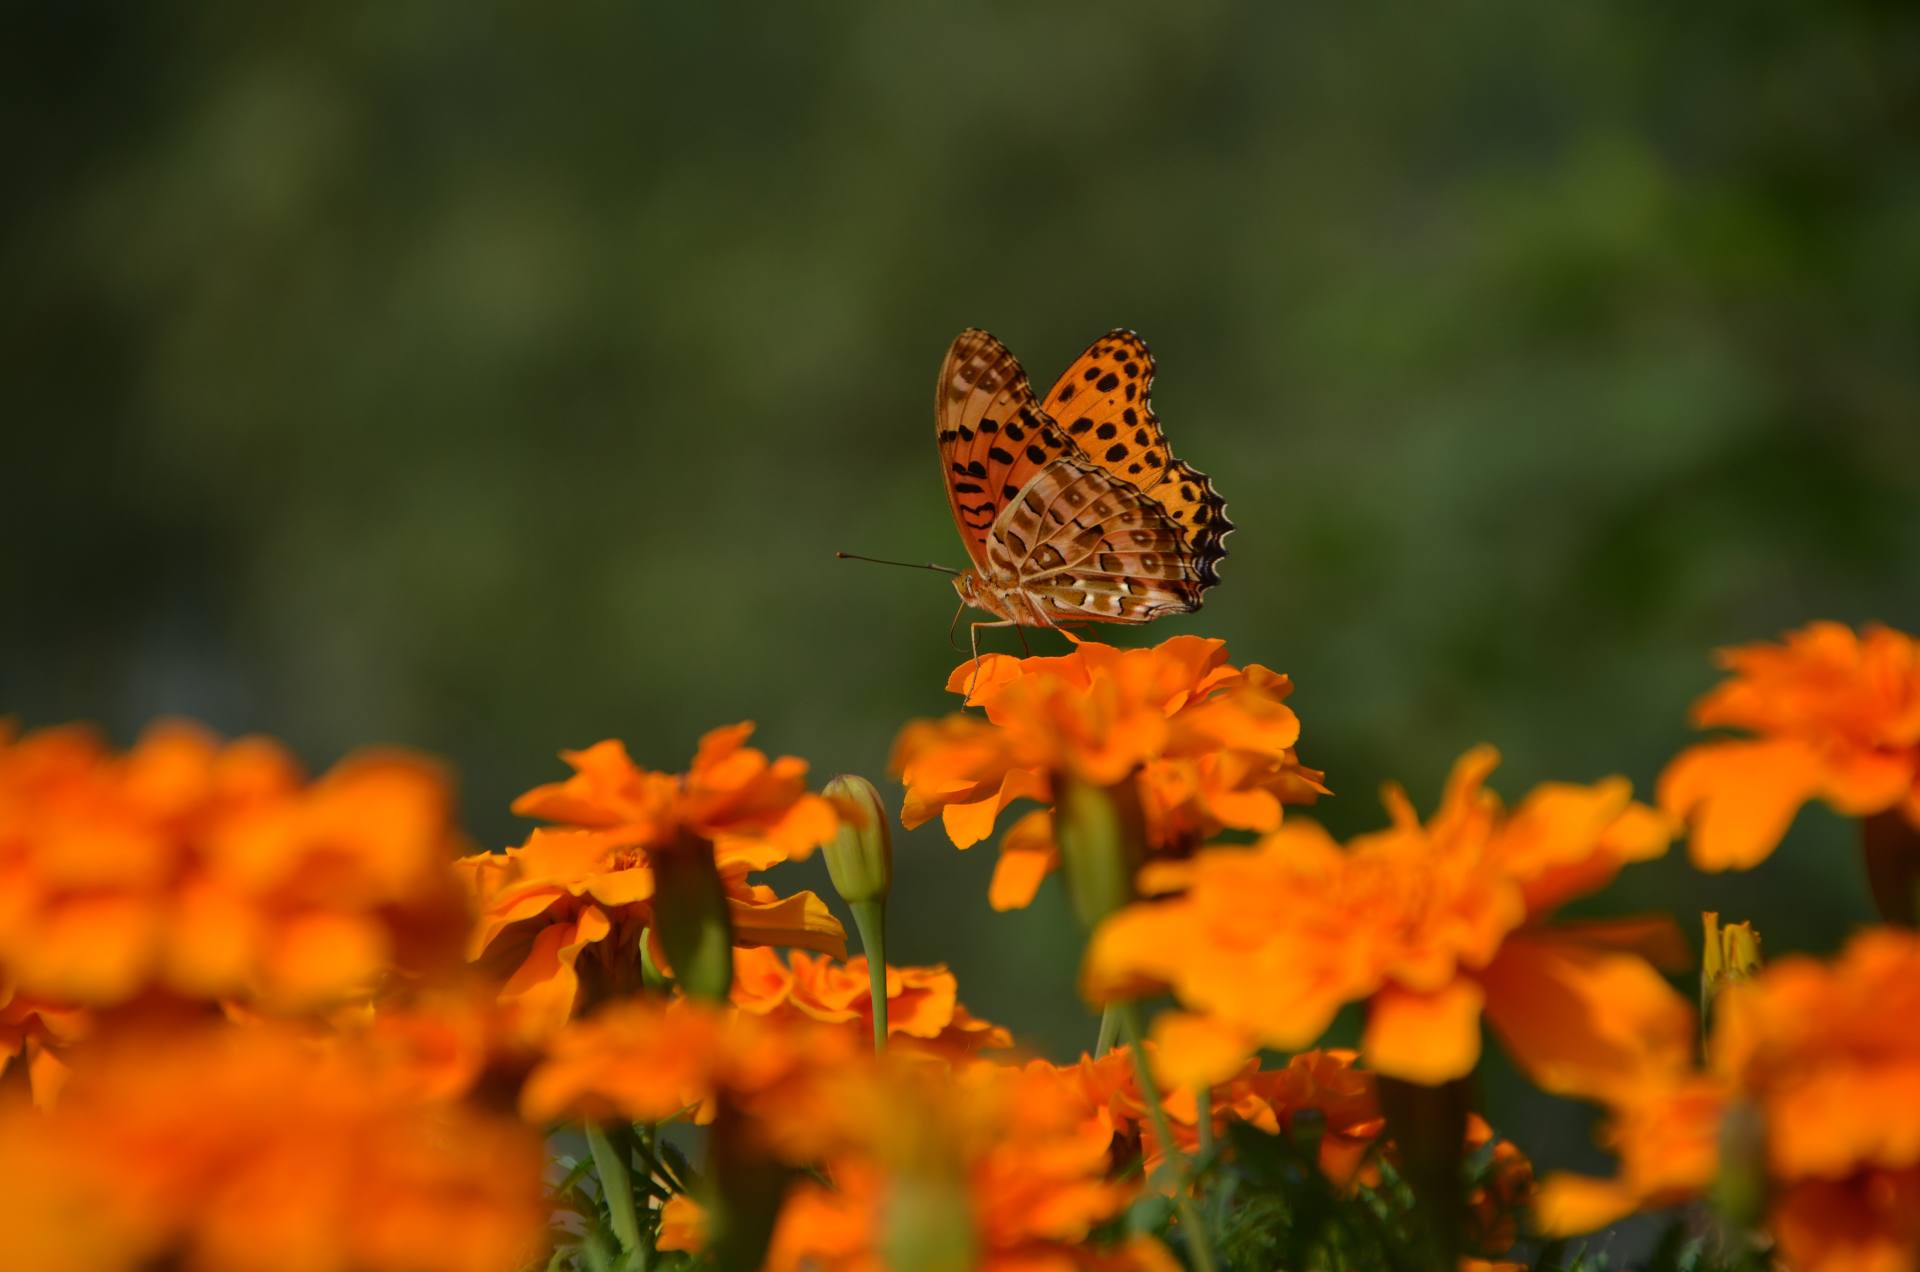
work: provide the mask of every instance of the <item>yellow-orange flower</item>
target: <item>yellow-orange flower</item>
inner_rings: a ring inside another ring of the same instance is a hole
[[[1062,1099],[1061,1080],[1043,1065],[1026,1070],[980,1063],[954,1068],[909,1056],[891,1056],[887,1062],[843,1076],[832,1099],[838,1133],[824,1172],[831,1184],[803,1181],[789,1192],[764,1267],[782,1272],[875,1269],[912,1250],[1002,1272],[1040,1267],[1169,1270],[1177,1267],[1158,1245],[1133,1243],[1102,1250],[1088,1243],[1095,1227],[1119,1214],[1138,1187],[1107,1178],[1113,1122]],[[700,1238],[683,1202],[673,1217],[677,1244],[693,1245]]]
[[[1862,817],[1893,811],[1920,832],[1920,641],[1883,626],[1869,626],[1860,634],[1838,623],[1819,622],[1787,634],[1782,644],[1758,643],[1722,651],[1720,661],[1733,675],[1694,705],[1691,718],[1698,728],[1733,728],[1756,736],[1701,743],[1678,755],[1661,777],[1658,798],[1663,809],[1689,822],[1691,859],[1703,869],[1748,868],[1765,859],[1779,843],[1800,806],[1819,798],[1845,816]]]
[[[33,1103],[43,1107],[52,1105],[69,1072],[64,1050],[89,1035],[94,1025],[92,1014],[84,1009],[25,997],[0,987],[0,1078],[4,1076],[16,1060],[23,1062]]]
[[[562,755],[576,771],[570,779],[537,788],[515,801],[515,811],[564,824],[535,830],[524,844],[503,854],[476,854],[461,861],[480,910],[468,954],[500,972],[502,1001],[514,1009],[524,1036],[545,1038],[594,999],[639,986],[639,937],[653,922],[654,854],[679,849],[688,839],[712,846],[737,943],[799,946],[839,956],[844,953],[844,930],[819,897],[809,891],[783,897],[764,885],[747,882],[750,873],[809,853],[838,826],[831,804],[805,790],[805,763],[789,756],[774,760],[743,744],[752,727],[743,723],[706,734],[687,775],[640,770],[616,740]]]
[[[867,1057],[871,1044],[855,1032],[806,1019],[777,1020],[691,999],[632,998],[614,1003],[591,1016],[570,1024],[550,1041],[547,1054],[522,1087],[521,1112],[530,1120],[623,1118],[632,1121],[661,1121],[681,1117],[708,1122],[724,1107],[740,1115],[736,1121],[765,1155],[796,1163],[808,1161],[838,1134],[839,1116],[831,1093]]]
[[[616,851],[643,862],[647,854],[670,848],[684,835],[710,843],[722,868],[738,864],[757,871],[782,861],[803,859],[834,833],[839,823],[830,803],[806,788],[807,763],[795,757],[772,758],[745,744],[754,726],[743,722],[706,733],[685,775],[652,772],[636,767],[620,742],[611,739],[561,757],[576,771],[566,780],[537,787],[514,802],[514,812],[550,823],[581,828]]]
[[[539,1258],[544,1228],[539,1137],[509,1118],[488,1117],[453,1104],[423,1102],[383,1081],[378,1067],[352,1049],[314,1049],[307,1038],[276,1029],[217,1027],[163,1035],[122,1036],[89,1053],[50,1113],[15,1106],[0,1112],[0,1190],[8,1199],[8,1222],[0,1225],[0,1266],[28,1271],[82,1268],[107,1272],[174,1265],[216,1272],[349,1268],[401,1272],[512,1272]]]
[[[466,917],[449,865],[457,846],[447,780],[434,764],[396,752],[370,752],[349,758],[310,784],[277,744],[258,738],[225,743],[189,724],[154,725],[130,752],[117,756],[86,729],[66,728],[0,740],[0,969],[22,993],[79,1005],[112,1007],[153,989],[191,998],[245,1000],[269,1010],[305,1010],[365,994],[391,970],[427,971],[456,956]]]
[[[1169,986],[1197,1016],[1163,1016],[1156,1028],[1164,1074],[1184,1086],[1211,1080],[1256,1044],[1291,1050],[1313,1043],[1345,1003],[1367,1000],[1370,1014],[1360,1049],[1372,1070],[1434,1085],[1467,1074],[1478,1060],[1483,1011],[1522,1067],[1547,1089],[1570,1093],[1603,1089],[1689,1047],[1689,1009],[1638,953],[1620,947],[1648,938],[1645,926],[1614,924],[1546,926],[1543,921],[1558,904],[1607,883],[1623,864],[1662,854],[1671,837],[1665,818],[1632,800],[1626,781],[1615,778],[1590,786],[1543,784],[1509,813],[1483,784],[1498,754],[1479,747],[1456,764],[1441,809],[1424,826],[1397,788],[1386,793],[1394,825],[1341,846],[1313,822],[1294,820],[1251,849],[1211,848],[1188,862],[1151,862],[1140,877],[1146,892],[1181,891],[1169,900],[1132,905],[1096,930],[1084,983],[1096,1000],[1128,995],[1155,984]],[[1650,929],[1653,936],[1677,940],[1669,925]]]
[[[1355,1052],[1334,1050],[1297,1053],[1282,1069],[1266,1070],[1252,1057],[1209,1087],[1210,1117],[1216,1137],[1234,1120],[1273,1134],[1291,1128],[1301,1115],[1311,1113],[1321,1120],[1320,1163],[1329,1180],[1344,1188],[1355,1182],[1384,1129],[1374,1075],[1354,1067]],[[1048,1075],[1058,1084],[1060,1100],[1114,1135],[1115,1169],[1125,1170],[1138,1155],[1152,1177],[1165,1154],[1155,1135],[1130,1053],[1122,1046],[1097,1059],[1087,1056],[1067,1066],[1033,1061],[1026,1068],[1037,1078]],[[1161,1084],[1160,1095],[1178,1148],[1192,1154],[1200,1145],[1199,1106],[1195,1088]],[[1154,1044],[1148,1043],[1148,1055],[1156,1059]]]
[[[1322,774],[1298,762],[1299,720],[1285,701],[1293,689],[1290,679],[1258,665],[1232,667],[1224,641],[1179,635],[1151,649],[1126,650],[1082,641],[1066,656],[1018,658],[993,654],[955,669],[947,686],[984,710],[986,719],[963,715],[909,724],[895,744],[892,766],[908,788],[902,819],[911,828],[939,815],[954,844],[964,849],[989,837],[999,813],[1019,798],[1051,804],[1063,774],[1104,786],[1135,777],[1147,819],[1151,849],[1183,853],[1223,829],[1267,831],[1280,824],[1283,803],[1307,803],[1325,791]],[[997,909],[1024,907],[1057,861],[1048,810],[1026,814],[1004,836],[990,898]]]
[[[864,955],[843,963],[794,951],[785,961],[775,951],[763,947],[735,949],[732,1001],[741,1011],[784,1019],[803,1018],[848,1026],[863,1039],[872,1037],[873,1004],[869,965]],[[888,1036],[894,1043],[933,1054],[959,1058],[987,1049],[1003,1049],[1013,1045],[1009,1032],[973,1016],[958,1002],[956,977],[945,967],[887,967]]]
[[[1603,1225],[1641,1206],[1667,1204],[1704,1194],[1724,1169],[1753,1169],[1769,1179],[1767,1219],[1788,1265],[1802,1272],[1860,1268],[1911,1269],[1920,1246],[1920,1015],[1920,935],[1876,928],[1856,937],[1832,966],[1804,957],[1781,959],[1750,981],[1728,985],[1717,998],[1705,1072],[1678,1065],[1613,1091],[1606,1141],[1621,1158],[1621,1174],[1611,1181],[1555,1176],[1542,1186],[1540,1224],[1551,1232],[1576,1232]],[[1727,1123],[1736,1118],[1759,1129],[1753,1162],[1726,1161]]]

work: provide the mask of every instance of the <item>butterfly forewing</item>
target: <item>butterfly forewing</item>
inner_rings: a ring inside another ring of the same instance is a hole
[[[1218,564],[1226,554],[1223,539],[1232,529],[1223,500],[1205,475],[1173,456],[1149,399],[1156,364],[1144,341],[1130,330],[1116,329],[1093,342],[1048,391],[1044,406],[1061,424],[1070,440],[1094,463],[1149,494],[1186,533],[1208,585],[1218,580]]]
[[[954,517],[972,558],[978,568],[987,569],[986,540],[996,517],[1043,465],[1073,449],[1059,428],[1040,408],[1027,377],[1014,355],[988,332],[970,328],[953,341],[942,366],[937,386],[936,417],[937,439]]]
[[[1148,400],[1155,366],[1145,343],[1133,332],[1118,328],[1095,341],[1061,376],[1044,399],[1045,409],[1058,420],[1072,441],[1094,462],[1144,490],[1153,486],[1161,477],[1172,456]]]

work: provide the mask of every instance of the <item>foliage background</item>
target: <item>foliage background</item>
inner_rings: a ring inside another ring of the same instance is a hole
[[[559,771],[553,751],[618,734],[643,762],[677,768],[703,728],[751,716],[769,748],[877,776],[901,721],[944,710],[951,594],[938,578],[834,562],[835,548],[958,562],[932,447],[929,392],[945,343],[966,324],[994,329],[1043,381],[1111,325],[1141,330],[1161,361],[1155,401],[1179,452],[1215,475],[1241,528],[1206,612],[1135,636],[1201,631],[1297,678],[1306,758],[1341,792],[1318,813],[1343,833],[1378,825],[1377,783],[1397,777],[1429,806],[1454,755],[1481,739],[1505,748],[1502,789],[1625,771],[1642,790],[1686,737],[1685,705],[1713,681],[1707,651],[1821,616],[1920,627],[1920,13],[1907,5],[1805,0],[1652,4],[932,6],[150,4],[84,0],[14,10],[0,54],[9,196],[0,203],[6,495],[0,523],[0,703],[31,725],[92,717],[123,739],[162,712],[285,736],[317,765],[373,739],[447,754],[463,774],[467,822],[488,846],[518,840],[509,798]],[[961,857],[933,830],[900,838],[896,958],[952,963],[971,1005],[1065,1056],[1088,1042],[1058,890],[1021,915],[988,912],[989,848]],[[1813,812],[1757,875],[1704,880],[1677,859],[1634,872],[1598,909],[1718,909],[1758,920],[1772,951],[1832,948],[1869,910],[1844,826]],[[1549,1163],[1587,1154],[1581,1113],[1540,1101],[1496,1067],[1486,1093],[1494,1119]]]

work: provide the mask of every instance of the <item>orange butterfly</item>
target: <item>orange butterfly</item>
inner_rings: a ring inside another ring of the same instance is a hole
[[[1143,623],[1162,615],[1197,611],[1205,590],[1216,582],[1231,523],[1209,477],[1173,457],[1148,400],[1155,365],[1145,343],[1130,330],[1117,329],[1095,341],[1039,400],[1014,354],[985,330],[968,329],[953,342],[941,367],[936,396],[937,440],[953,513],[975,568],[958,572],[953,583],[964,604],[990,612],[1000,621],[973,624],[975,641],[979,627],[1052,626],[1082,622]]]

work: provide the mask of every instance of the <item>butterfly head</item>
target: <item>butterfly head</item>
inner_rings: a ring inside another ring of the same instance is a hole
[[[975,608],[982,608],[980,581],[976,572],[970,568],[955,574],[951,580],[957,594],[965,605]]]

